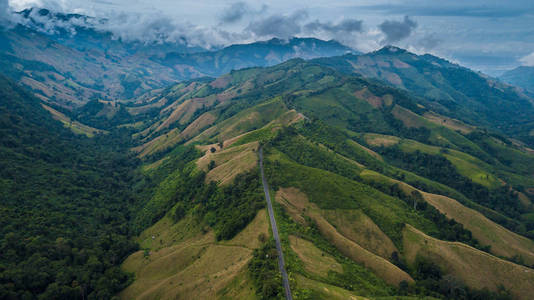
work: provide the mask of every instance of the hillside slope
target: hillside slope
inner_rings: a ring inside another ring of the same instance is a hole
[[[75,134],[54,118],[36,98],[13,82],[0,76],[0,220],[0,299],[71,298],[110,298],[129,284],[130,276],[119,268],[120,262],[137,249],[137,245],[129,238],[133,235],[128,226],[129,215],[139,196],[138,190],[133,188],[138,183],[137,161],[128,155],[128,136],[115,131],[111,134],[97,134],[92,138]]]
[[[218,78],[186,82],[127,104],[126,109],[144,121],[136,127],[137,153],[144,160],[146,173],[163,181],[138,217],[139,224],[153,225],[155,232],[141,235],[143,251],[129,258],[123,267],[139,275],[125,294],[145,291],[151,295],[159,291],[140,288],[151,280],[171,280],[173,274],[155,271],[144,273],[141,266],[150,263],[154,242],[169,251],[181,251],[181,241],[180,224],[194,220],[203,231],[192,231],[188,239],[200,240],[211,231],[218,243],[230,243],[246,231],[264,204],[258,194],[257,149],[261,143],[265,150],[265,170],[270,186],[292,291],[297,295],[321,298],[346,296],[379,297],[402,295],[409,297],[453,297],[462,292],[467,299],[505,297],[522,299],[533,290],[524,284],[517,288],[509,278],[522,275],[534,262],[534,224],[531,220],[534,180],[530,166],[534,165],[534,154],[525,146],[506,137],[484,131],[484,121],[468,125],[427,108],[423,99],[401,90],[359,77],[342,73],[314,61],[292,60],[269,68],[251,68],[232,72]],[[232,280],[213,279],[215,298],[223,298],[230,294],[245,295],[241,287],[253,288],[255,296],[270,298],[282,293],[276,265],[273,246],[269,238],[262,237],[247,267],[233,273]],[[440,245],[461,245],[486,262],[495,273],[494,281],[472,283],[459,266],[472,264],[461,255],[450,268],[443,260],[421,250],[421,243],[405,236],[410,228]],[[168,267],[179,272],[188,272],[179,259]],[[443,290],[450,280],[456,284],[456,290]],[[157,242],[159,233],[174,242]],[[497,289],[494,282],[501,282],[505,290]],[[154,252],[154,263],[160,260],[158,252]],[[427,270],[440,270],[437,277]],[[274,281],[265,280],[270,273]],[[181,294],[177,288],[171,295]]]
[[[506,72],[498,77],[503,81],[512,84],[530,91],[534,91],[534,67],[522,66]]]
[[[415,95],[421,97],[420,104],[435,112],[464,121],[470,124],[482,125],[496,131],[522,139],[526,142],[533,143],[531,132],[534,127],[533,119],[534,115],[534,99],[515,87],[502,83],[497,80],[432,55],[417,55],[393,46],[386,46],[380,50],[359,56],[349,55],[331,58],[317,59],[316,62],[350,74],[359,74],[368,78],[376,78],[389,85],[409,91]]]
[[[44,9],[32,8],[19,13],[24,25],[18,25],[14,28],[0,31],[0,65],[4,74],[34,91],[42,100],[71,109],[79,107],[95,98],[121,100],[133,98],[153,89],[162,88],[179,81],[206,76],[219,76],[232,70],[256,66],[270,66],[298,57],[307,59],[328,56],[341,55],[355,51],[337,42],[308,38],[296,38],[286,41],[276,39],[248,44],[234,45],[211,51],[198,47],[189,46],[185,40],[174,41],[151,41],[147,42],[122,39],[94,24],[104,25],[108,20],[96,20],[90,17],[76,14],[63,14]]]

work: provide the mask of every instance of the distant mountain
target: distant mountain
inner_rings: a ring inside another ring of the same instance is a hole
[[[498,78],[503,81],[515,85],[528,90],[534,93],[534,67],[525,66],[521,66],[506,72]]]
[[[527,140],[534,143],[534,100],[519,89],[502,83],[497,80],[432,55],[418,55],[396,47],[388,46],[377,51],[362,55],[346,55],[341,57],[323,58],[314,61],[319,64],[332,67],[345,73],[355,73],[364,77],[377,79],[395,87],[409,91],[422,98],[421,104],[435,112],[453,117],[472,124],[477,124]]]
[[[187,41],[147,43],[117,39],[111,33],[95,29],[91,24],[107,21],[76,14],[61,14],[42,9],[30,9],[19,13],[25,21],[13,29],[0,32],[0,67],[6,75],[30,88],[44,101],[54,103],[70,109],[81,106],[91,99],[99,98],[110,99],[128,99],[153,89],[164,87],[182,80],[207,76],[219,76],[232,70],[255,66],[270,66],[297,57],[310,59],[318,57],[340,55],[355,51],[334,41],[325,41],[308,38],[304,39],[296,38],[286,41],[276,39],[244,45],[235,45],[213,51],[187,45]]]
[[[358,52],[335,41],[325,41],[314,38],[293,38],[287,41],[275,38],[271,40],[246,44],[233,45],[214,52],[204,52],[191,54],[177,53],[169,53],[160,58],[154,57],[154,60],[161,62],[164,65],[176,69],[180,69],[186,66],[192,66],[196,70],[204,75],[213,76],[219,76],[234,70],[248,67],[259,66],[270,66],[275,65],[293,58],[313,59],[311,58],[339,56],[350,53],[355,54]]]

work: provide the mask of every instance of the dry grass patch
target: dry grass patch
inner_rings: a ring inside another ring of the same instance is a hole
[[[216,118],[216,117],[212,114],[208,112],[203,114],[192,122],[189,126],[187,126],[181,134],[181,138],[184,140],[187,140],[191,138],[200,133],[201,130],[210,125],[211,125],[215,122]]]
[[[411,111],[402,107],[398,105],[395,105],[392,111],[393,116],[399,120],[402,121],[405,126],[409,128],[416,128],[425,127],[425,119]]]
[[[236,299],[245,300],[254,300],[259,299],[256,293],[256,289],[253,284],[252,280],[249,275],[246,269],[243,269],[226,287],[218,292],[217,298],[224,300],[232,300]]]
[[[149,141],[144,144],[137,147],[133,148],[133,151],[138,152],[140,157],[144,157],[169,148],[174,146],[180,142],[187,140],[193,137],[199,133],[202,129],[210,125],[215,121],[216,117],[210,113],[204,113],[181,132],[176,128],[173,129],[167,133],[159,136]]]
[[[274,120],[281,120],[281,124],[288,117],[290,122],[295,119],[296,112],[289,114],[286,106],[278,97],[268,102],[255,106],[225,120],[207,129],[189,142],[212,140],[225,141],[242,134],[267,125]]]
[[[525,194],[521,192],[517,192],[518,196],[518,198],[520,201],[522,206],[526,209],[531,209],[533,208],[533,204],[529,197],[525,195]]]
[[[206,150],[206,154],[197,161],[197,166],[201,169],[207,172],[206,178],[206,182],[215,181],[221,184],[229,184],[237,175],[250,170],[257,166],[258,158],[256,151],[258,147],[258,141],[230,148],[216,151],[212,154],[210,150]],[[208,170],[208,167],[211,161],[215,161],[215,168]]]
[[[296,278],[297,284],[299,288],[308,289],[313,291],[319,294],[322,299],[327,299],[350,300],[362,300],[369,299],[361,296],[358,296],[347,290],[342,288],[324,283],[310,279],[300,275],[297,275]]]
[[[431,122],[436,124],[442,126],[446,127],[452,130],[461,132],[463,134],[467,134],[472,132],[475,128],[462,122],[458,120],[447,117],[433,113],[429,112],[428,112],[424,114],[424,117]]]
[[[372,253],[339,233],[336,229],[321,216],[317,213],[309,213],[310,217],[313,219],[322,235],[328,240],[342,253],[346,256],[369,269],[379,277],[389,284],[397,286],[403,281],[410,283],[415,281],[405,272],[387,260],[377,255]]]
[[[270,226],[266,210],[262,208],[257,214],[253,221],[244,229],[237,235],[232,239],[228,241],[221,241],[220,244],[239,246],[251,249],[255,249],[261,247],[260,235],[264,235],[266,238],[269,234],[269,230]]]
[[[475,238],[483,245],[487,245],[491,246],[491,253],[501,256],[510,258],[517,255],[521,256],[526,263],[530,265],[534,265],[534,242],[503,227],[493,222],[477,211],[464,206],[454,199],[444,196],[422,192],[425,200],[449,218],[454,219],[463,225],[466,229],[470,230]]]
[[[290,216],[295,217],[300,214],[301,219],[303,215],[310,217],[317,226],[321,234],[342,253],[349,258],[369,269],[389,284],[398,286],[403,281],[414,282],[412,278],[405,272],[385,259],[367,250],[338,232],[321,214],[321,210],[309,202],[307,196],[295,188],[281,188],[276,195],[276,200],[284,206],[293,208],[288,212]]]
[[[323,210],[322,213],[328,221],[330,223],[344,236],[371,252],[389,260],[393,252],[398,252],[398,250],[388,236],[366,215],[360,210],[338,210]]]
[[[515,256],[521,256],[528,265],[534,264],[534,242],[527,238],[510,231],[500,225],[493,222],[477,211],[463,205],[456,200],[445,196],[423,192],[403,182],[388,177],[371,170],[364,170],[359,174],[363,179],[381,182],[387,181],[393,184],[397,184],[406,195],[410,195],[414,191],[419,191],[427,202],[447,217],[460,223],[473,234],[473,237],[477,239],[482,245],[491,246],[490,252],[499,256],[511,258]]]
[[[365,169],[360,173],[360,177],[365,180],[367,181],[376,182],[387,182],[392,185],[397,184],[402,191],[407,195],[409,195],[414,191],[418,191],[417,189],[406,183],[386,176],[373,170]]]
[[[381,155],[370,149],[352,140],[348,140],[348,143],[362,149],[372,156],[379,160],[383,161],[383,159],[381,156]]]
[[[41,104],[44,109],[51,113],[53,118],[61,122],[64,126],[68,128],[72,131],[77,134],[83,134],[88,137],[92,137],[96,134],[101,133],[106,133],[106,131],[101,130],[88,126],[77,121],[72,121],[69,117],[58,111],[44,104]]]
[[[244,230],[231,240],[223,242],[216,242],[212,230],[202,234],[199,224],[194,224],[193,218],[187,217],[176,224],[166,217],[144,232],[140,237],[142,244],[152,243],[150,254],[146,258],[144,251],[139,251],[133,254],[123,263],[122,268],[135,274],[135,281],[118,295],[123,299],[208,299],[227,298],[233,295],[250,299],[254,299],[254,291],[250,280],[246,274],[246,265],[252,257],[252,250],[260,246],[257,235],[261,233],[268,234],[268,223],[265,210],[261,210],[254,219]]]
[[[374,146],[382,146],[387,147],[395,145],[399,143],[401,139],[397,137],[393,136],[384,135],[378,134],[365,134],[364,138],[367,144]]]
[[[124,299],[215,299],[218,292],[231,282],[246,266],[251,257],[252,250],[239,247],[215,245],[189,246],[180,251],[162,258],[159,253],[151,254],[155,257],[141,270],[127,270],[136,272],[136,281],[119,295]],[[188,264],[182,263],[188,260]]]
[[[132,149],[135,152],[137,152],[139,157],[144,157],[147,155],[153,154],[157,152],[168,148],[178,143],[181,139],[180,131],[176,128],[163,135],[161,135],[153,139],[148,142],[136,147]]]
[[[478,289],[486,288],[492,291],[497,291],[499,285],[503,285],[507,289],[518,299],[531,299],[534,292],[534,270],[503,260],[481,251],[461,243],[441,241],[428,236],[407,224],[403,232],[403,234],[405,256],[409,264],[414,264],[417,254],[429,259],[438,265],[447,274],[451,274],[464,282],[467,286]]]
[[[354,93],[357,98],[362,99],[366,101],[375,108],[382,108],[384,105],[382,98],[378,97],[370,92],[367,87],[366,87],[361,90],[357,91]]]
[[[183,102],[174,109],[170,115],[156,130],[157,132],[169,126],[173,123],[178,122],[183,125],[190,121],[195,112],[199,109],[203,107],[208,107],[212,105],[215,101],[215,97],[208,97],[204,98],[196,98],[187,100]]]
[[[323,277],[327,277],[330,270],[340,273],[344,272],[343,271],[342,266],[331,256],[325,253],[319,249],[311,242],[292,235],[289,238],[291,248],[297,255],[304,265],[304,267],[309,273],[317,275]]]

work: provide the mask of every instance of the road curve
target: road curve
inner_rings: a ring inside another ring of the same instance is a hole
[[[259,153],[259,163],[260,167],[263,186],[266,199],[269,216],[272,230],[275,241],[278,254],[278,263],[283,282],[285,293],[286,300],[292,300],[292,297],[288,277],[285,267],[284,259],[279,236],[277,226],[275,219],[270,196],[269,193],[269,188],[266,180],[264,175],[263,160],[263,150],[260,146]]]

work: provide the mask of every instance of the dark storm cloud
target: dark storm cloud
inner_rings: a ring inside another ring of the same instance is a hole
[[[317,20],[309,23],[304,26],[304,29],[306,32],[315,33],[322,31],[336,35],[336,34],[341,33],[349,34],[355,32],[362,32],[362,26],[363,22],[361,20],[351,19],[346,19],[337,24],[334,24],[330,22],[324,23]]]
[[[299,10],[290,15],[273,15],[261,20],[251,22],[245,30],[250,32],[259,37],[267,37],[272,36],[285,39],[290,38],[302,32],[302,23],[308,16],[307,12],[303,10]]]
[[[250,9],[247,3],[243,2],[235,2],[223,11],[223,12],[219,19],[220,19],[221,23],[225,23],[228,24],[237,22],[243,19],[244,16],[248,13]]]
[[[398,42],[410,36],[413,30],[417,27],[417,23],[411,19],[407,16],[405,16],[403,21],[387,20],[382,23],[378,26],[379,28],[386,36],[382,43],[389,44]]]

